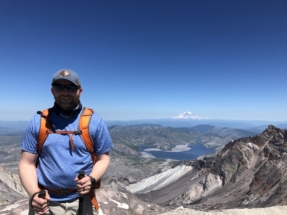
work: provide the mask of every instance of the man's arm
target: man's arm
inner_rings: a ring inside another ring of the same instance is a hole
[[[96,156],[98,160],[93,167],[92,171],[91,171],[90,175],[98,181],[101,179],[107,170],[110,162],[109,152],[99,155]],[[87,176],[80,180],[76,177],[75,180],[77,184],[77,188],[80,195],[84,195],[88,193],[92,187],[90,177]]]
[[[37,154],[33,154],[22,150],[21,154],[21,158],[19,164],[19,174],[21,182],[23,186],[27,192],[30,198],[33,197],[31,200],[31,205],[35,211],[39,214],[46,214],[49,210],[47,202],[50,200],[50,196],[46,191],[45,199],[39,198],[38,195],[32,195],[40,191],[40,189],[38,186],[38,181],[36,172],[35,159],[37,158]]]
[[[21,182],[23,186],[27,192],[30,198],[34,193],[39,191],[38,182],[36,171],[35,160],[37,156],[37,154],[33,154],[22,150],[21,154],[21,158],[19,164],[19,174]]]
[[[98,181],[101,179],[106,172],[108,168],[110,161],[109,152],[99,155],[97,155],[97,158],[98,160],[93,167],[92,171],[91,171],[90,175]]]

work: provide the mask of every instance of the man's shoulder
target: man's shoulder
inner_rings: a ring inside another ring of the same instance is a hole
[[[40,114],[36,113],[38,114],[34,114],[30,121],[30,123],[37,123],[38,124],[41,117]]]
[[[84,107],[81,113],[82,114],[85,112],[83,111],[87,109],[92,111],[90,112],[91,114],[91,120],[100,120],[98,119],[102,120],[102,119],[93,109],[88,107]]]
[[[38,131],[40,127],[40,115],[38,114],[34,114],[36,115],[33,115],[29,122],[27,126],[26,132],[38,132]]]
[[[90,128],[95,126],[96,127],[101,127],[106,126],[102,117],[96,113],[94,111],[90,119]]]

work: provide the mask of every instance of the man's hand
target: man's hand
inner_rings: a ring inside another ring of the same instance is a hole
[[[38,194],[34,195],[33,196],[31,200],[31,205],[34,211],[40,215],[45,215],[49,210],[48,203],[50,199],[50,197],[47,191],[46,190],[46,194],[44,198],[43,197],[39,197],[39,195]]]
[[[91,189],[92,185],[91,184],[91,180],[89,176],[86,176],[81,179],[78,179],[78,176],[76,176],[75,180],[77,184],[76,183],[77,189],[78,191],[80,196],[82,196],[89,193]]]

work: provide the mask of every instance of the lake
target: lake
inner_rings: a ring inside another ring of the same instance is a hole
[[[192,160],[197,158],[198,156],[211,154],[215,152],[215,149],[211,148],[208,148],[203,145],[198,143],[199,144],[190,145],[189,148],[192,148],[186,151],[178,152],[164,151],[156,150],[152,150],[155,149],[147,146],[140,146],[140,152],[147,153],[155,157],[156,158],[173,159],[176,160]]]

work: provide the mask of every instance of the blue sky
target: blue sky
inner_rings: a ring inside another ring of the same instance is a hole
[[[106,120],[121,120],[167,118],[173,117],[184,111],[190,111],[197,115],[211,119],[266,120],[287,121],[287,38],[287,0],[242,0],[238,1],[224,0],[129,0],[121,1],[115,0],[105,1],[79,0],[20,1],[2,0],[0,4],[0,71],[1,75],[0,106],[0,120],[28,120],[38,111],[52,106],[54,101],[50,89],[52,76],[58,69],[69,68],[79,73],[83,88],[81,100],[84,106],[92,108]]]

